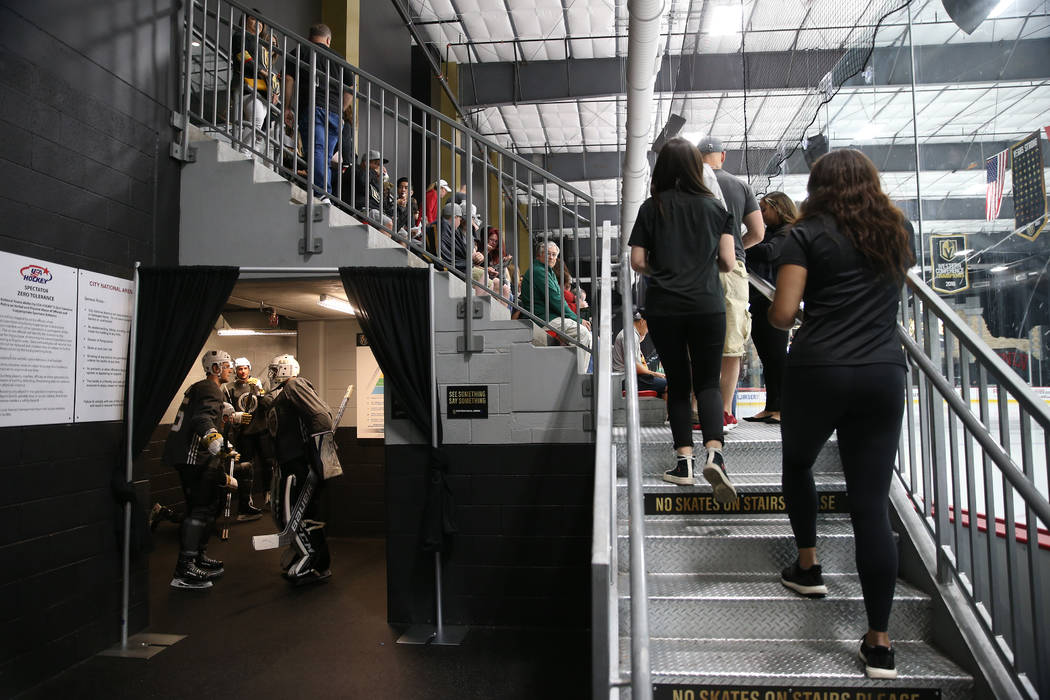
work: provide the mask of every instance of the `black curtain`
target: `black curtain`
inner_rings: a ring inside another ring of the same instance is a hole
[[[239,269],[235,267],[173,267],[139,268],[139,282],[136,348],[136,373],[134,385],[134,431],[132,437],[132,454],[137,456],[145,446],[182,382],[199,359],[201,350],[238,278]]]
[[[429,269],[415,268],[376,268],[340,267],[341,278],[350,303],[355,307],[359,322],[384,376],[384,383],[389,386],[413,423],[430,441],[432,433],[431,389],[434,379],[431,375],[431,361]],[[422,515],[421,544],[427,551],[442,551],[448,547],[448,536],[456,531],[452,518],[451,494],[446,479],[448,465],[441,449],[441,425],[438,421],[438,448],[432,448],[427,483],[427,497]]]

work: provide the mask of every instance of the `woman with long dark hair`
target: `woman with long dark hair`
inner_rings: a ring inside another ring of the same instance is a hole
[[[736,490],[726,474],[723,446],[722,404],[719,383],[722,350],[725,333],[725,307],[718,272],[731,270],[735,257],[731,217],[703,183],[702,160],[695,146],[682,138],[673,138],[660,151],[653,172],[649,198],[641,205],[630,237],[632,269],[649,277],[644,314],[656,350],[661,359],[668,384],[668,411],[675,453],[675,466],[664,474],[664,480],[681,485],[692,485],[694,465],[690,395],[695,391],[706,454],[702,475],[712,485],[714,498],[722,504],[736,500]]]
[[[787,351],[788,331],[773,327],[766,317],[770,304],[769,300],[752,285],[749,294],[749,302],[752,319],[751,336],[762,364],[766,396],[765,408],[753,416],[743,419],[752,422],[780,423],[780,403],[782,374]],[[764,240],[745,251],[747,268],[771,284],[775,284],[779,252],[786,238],[787,232],[798,217],[798,211],[793,201],[783,192],[776,191],[766,194],[758,204],[766,227]]]
[[[888,495],[901,426],[905,397],[905,357],[896,333],[900,289],[908,267],[914,264],[910,223],[882,191],[877,170],[869,158],[857,150],[835,150],[815,162],[808,181],[808,197],[781,250],[776,292],[768,317],[773,326],[785,329],[792,325],[800,301],[805,300],[805,316],[788,353],[783,384],[782,422],[783,460],[782,487],[799,559],[781,572],[781,584],[805,596],[821,597],[827,594],[816,552],[817,495],[812,474],[812,463],[833,431],[837,432],[856,546],[856,562],[866,609],[868,629],[861,642],[859,655],[870,678],[896,678],[894,655],[887,629],[897,575],[898,557],[888,516]]]

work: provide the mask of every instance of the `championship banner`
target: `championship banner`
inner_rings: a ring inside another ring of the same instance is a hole
[[[1022,237],[1034,241],[1046,225],[1046,193],[1040,131],[1035,131],[1023,140],[1011,147],[1013,194],[1015,213],[1015,232]]]
[[[948,295],[958,293],[969,289],[968,266],[965,255],[960,253],[966,249],[966,235],[930,235],[931,267],[933,272],[932,287],[939,293]]]

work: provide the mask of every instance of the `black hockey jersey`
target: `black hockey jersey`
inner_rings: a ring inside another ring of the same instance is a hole
[[[186,391],[165,445],[163,460],[166,465],[199,464],[206,463],[211,456],[201,442],[201,438],[212,429],[222,431],[222,405],[224,401],[223,393],[219,385],[207,378],[193,384]]]
[[[265,411],[261,406],[258,399],[265,393],[259,385],[246,382],[232,381],[222,385],[222,389],[226,402],[230,403],[235,411],[251,413],[254,417],[248,426],[236,426],[233,432],[234,438],[239,434],[248,435],[258,434],[266,431]]]
[[[268,407],[267,424],[275,443],[276,458],[279,464],[301,458],[307,458],[306,438],[311,435],[332,430],[333,418],[331,410],[319,396],[310,382],[300,377],[294,377],[269,393],[263,403]]]

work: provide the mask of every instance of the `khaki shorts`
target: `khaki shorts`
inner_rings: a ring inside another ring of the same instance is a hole
[[[738,259],[730,272],[719,274],[724,295],[726,310],[726,329],[723,356],[738,357],[743,355],[746,342],[750,336],[751,326],[751,317],[748,310],[749,300],[749,280],[744,263]]]

